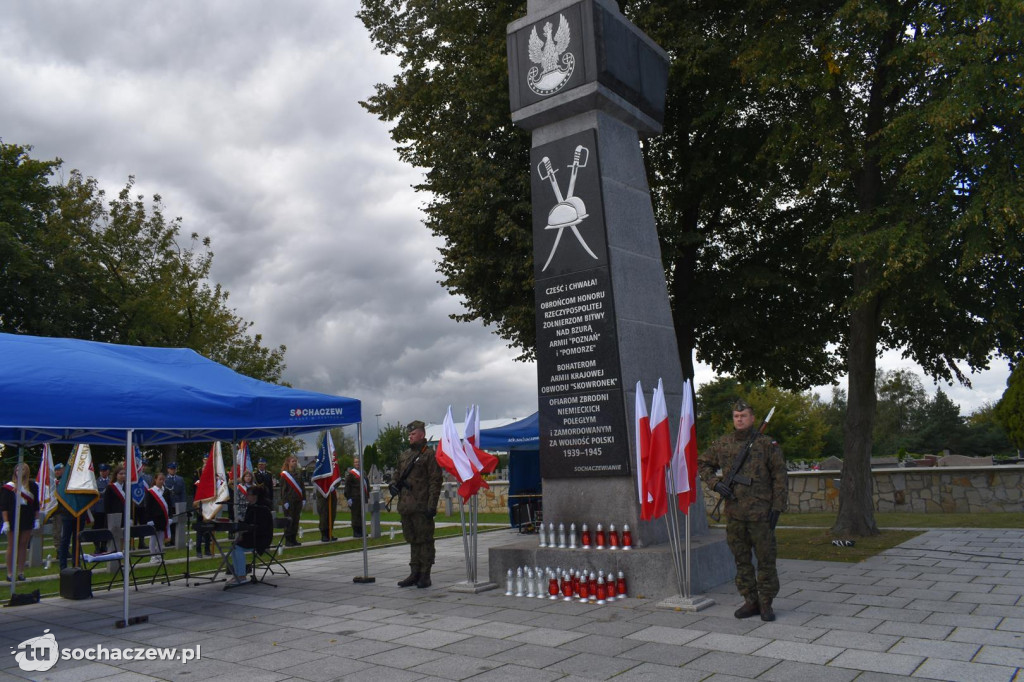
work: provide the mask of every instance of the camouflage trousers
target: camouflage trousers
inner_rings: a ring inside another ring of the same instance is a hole
[[[401,521],[404,538],[410,544],[410,567],[414,572],[429,571],[434,562],[435,556],[434,531],[435,527],[434,518],[424,513],[401,514]]]
[[[755,601],[759,599],[773,599],[779,592],[779,579],[776,565],[777,549],[775,535],[767,520],[746,521],[729,518],[726,525],[727,543],[734,557],[737,569],[735,582],[739,593],[748,601]],[[757,560],[757,571],[752,561],[752,554]]]

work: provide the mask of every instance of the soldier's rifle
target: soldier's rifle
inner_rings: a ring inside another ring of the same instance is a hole
[[[734,489],[737,484],[752,485],[752,479],[739,473],[742,469],[756,440],[766,429],[777,407],[773,406],[758,428],[752,432],[750,437],[734,461],[731,469],[727,475],[713,487],[714,491],[720,495],[719,499],[711,514],[712,519],[717,523],[720,518],[719,509],[723,501],[736,499]]]

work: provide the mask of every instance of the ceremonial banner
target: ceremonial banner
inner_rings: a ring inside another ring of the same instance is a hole
[[[44,444],[40,466],[37,474],[38,498],[43,521],[46,521],[57,508],[58,504],[52,454],[49,444]]]
[[[148,487],[146,483],[141,477],[141,473],[143,469],[142,462],[142,455],[140,450],[137,445],[133,447],[134,455],[131,462],[128,480],[131,484],[130,496],[133,502],[137,505],[141,505],[145,497]]]
[[[81,516],[100,499],[92,463],[91,450],[89,444],[77,444],[66,468],[66,472],[58,485],[56,494],[59,501],[76,519]]]
[[[218,441],[213,443],[197,485],[194,499],[202,504],[202,515],[205,520],[213,520],[219,513],[223,504],[228,500],[229,496],[220,442]]]
[[[326,431],[319,444],[317,457],[312,476],[312,480],[323,497],[328,497],[341,481],[340,471],[337,464],[337,456],[330,432]]]

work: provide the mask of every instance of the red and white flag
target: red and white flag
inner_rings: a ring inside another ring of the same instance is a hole
[[[480,440],[480,429],[479,408],[476,404],[467,409],[465,428],[464,450],[475,470],[483,474],[490,474],[496,469],[499,461],[497,457],[479,448]]]
[[[645,481],[652,507],[652,518],[656,519],[667,513],[666,469],[671,461],[672,451],[667,410],[662,379],[659,378],[658,386],[654,391],[649,422],[651,431],[649,457],[645,477]]]
[[[56,492],[56,484],[52,454],[49,444],[44,444],[42,456],[36,479],[38,487],[38,501],[44,522],[57,509],[58,503]]]
[[[235,457],[232,469],[232,475],[235,482],[240,482],[244,473],[253,470],[247,441],[242,440],[235,452]]]
[[[691,382],[688,378],[684,383],[682,405],[679,429],[671,466],[673,491],[677,496],[679,509],[688,514],[689,507],[696,499],[696,475],[698,455],[693,394]]]
[[[202,503],[202,514],[205,520],[211,520],[220,512],[222,504],[228,500],[228,489],[220,442],[218,441],[213,443],[196,487],[194,501]]]
[[[652,520],[653,499],[649,493],[646,483],[646,475],[650,452],[651,430],[641,382],[639,380],[636,385],[635,415],[636,465],[638,496],[641,507],[641,520]]]
[[[477,492],[484,483],[479,473],[474,470],[470,461],[464,450],[452,417],[451,409],[449,405],[442,427],[442,435],[435,454],[438,464],[460,482],[459,493],[464,502]]]

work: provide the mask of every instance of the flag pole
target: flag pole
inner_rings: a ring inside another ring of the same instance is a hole
[[[478,533],[478,497],[479,493],[475,493],[472,499],[472,548],[473,552],[472,571],[472,581],[474,584],[477,580],[478,556],[477,531]]]
[[[682,597],[683,593],[683,570],[680,549],[678,520],[675,513],[677,502],[671,472],[671,467],[665,469],[666,485],[670,498],[676,504],[670,504],[666,519],[669,535],[670,551],[672,555],[675,573],[677,590]]]
[[[459,501],[460,523],[464,548],[464,553],[466,564],[467,582],[472,583],[470,558],[469,549],[469,542],[467,534],[466,517],[464,507],[464,503],[461,496],[456,492]]]
[[[363,521],[360,529],[362,536],[363,570],[363,575],[354,577],[352,582],[369,584],[375,582],[375,578],[368,575],[368,543],[365,520],[365,514],[368,500],[365,494],[369,492],[364,477],[363,460],[364,455],[363,448],[362,422],[360,421],[357,425],[357,437],[359,457],[359,476],[360,502]]]

